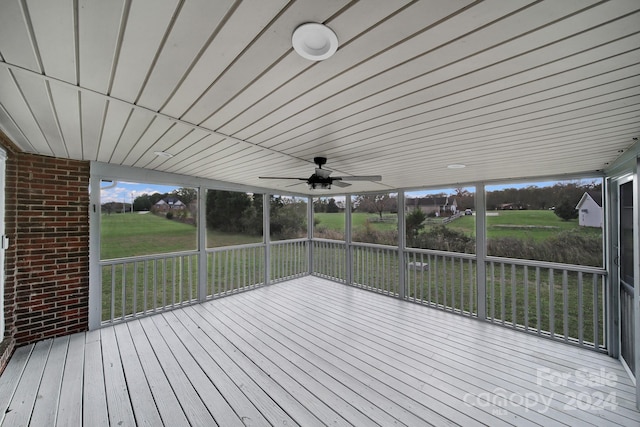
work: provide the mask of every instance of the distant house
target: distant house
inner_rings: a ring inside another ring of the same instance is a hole
[[[157,212],[167,212],[173,210],[182,210],[186,208],[186,205],[176,197],[168,197],[158,201],[154,205],[153,210]]]
[[[406,205],[406,210],[410,211],[416,208],[422,210],[425,214],[448,215],[457,213],[458,209],[457,201],[455,197],[445,196],[438,196],[436,197],[428,197],[408,199]]]
[[[597,227],[601,228],[603,225],[603,221],[602,196],[600,192],[586,191],[576,206],[579,213],[579,225],[589,227]]]

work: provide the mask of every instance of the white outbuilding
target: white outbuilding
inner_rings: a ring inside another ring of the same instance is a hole
[[[603,227],[603,219],[602,198],[601,194],[596,192],[589,191],[584,193],[584,194],[576,206],[579,214],[579,225],[589,227]]]

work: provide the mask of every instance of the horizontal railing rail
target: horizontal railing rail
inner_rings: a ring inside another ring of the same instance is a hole
[[[100,261],[102,288],[102,323],[116,323],[132,318],[192,303],[197,301],[198,267],[198,252],[194,251],[149,255],[126,258],[112,259]]]

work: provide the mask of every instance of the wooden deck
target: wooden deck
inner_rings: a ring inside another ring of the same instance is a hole
[[[42,342],[18,349],[0,379],[0,411],[5,426],[66,426],[197,425],[201,426],[268,425],[386,425],[545,425],[640,425],[640,413],[634,410],[634,388],[620,362],[603,355],[313,277],[306,277],[86,333]]]

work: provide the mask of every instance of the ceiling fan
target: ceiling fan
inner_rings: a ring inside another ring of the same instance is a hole
[[[340,187],[346,187],[351,185],[347,181],[381,181],[382,179],[381,175],[365,176],[337,176],[331,177],[332,170],[322,169],[322,166],[326,164],[327,160],[325,157],[314,157],[314,163],[318,166],[315,170],[314,174],[307,178],[293,177],[258,177],[261,179],[282,179],[304,181],[308,184],[309,189],[331,189],[332,184]]]

